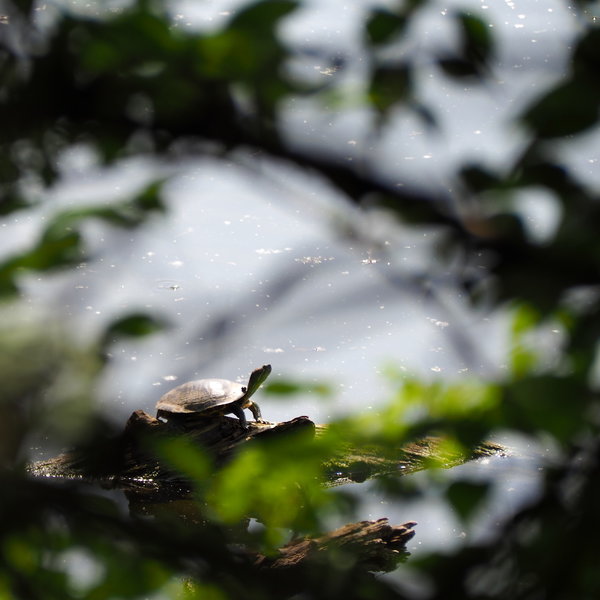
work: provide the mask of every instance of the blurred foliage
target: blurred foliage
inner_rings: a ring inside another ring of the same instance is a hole
[[[70,443],[80,442],[85,434],[94,405],[91,389],[101,368],[101,364],[93,346],[68,338],[65,324],[47,314],[32,316],[25,308],[14,302],[0,305],[0,372],[2,376],[2,393],[0,397],[0,404],[4,418],[0,420],[0,465],[7,467],[12,464],[21,462],[28,458],[25,450],[32,434],[54,437]]]
[[[299,394],[313,394],[322,398],[329,398],[333,396],[333,390],[331,385],[323,382],[310,383],[305,381],[295,381],[288,378],[271,382],[263,386],[263,393],[280,397],[285,398]]]
[[[600,200],[597,193],[560,162],[560,145],[576,145],[580,135],[597,131],[600,97],[600,35],[593,19],[584,20],[573,44],[568,73],[517,116],[528,142],[501,171],[476,162],[459,168],[460,199],[387,184],[369,170],[333,156],[299,152],[283,143],[278,118],[279,103],[291,96],[317,95],[322,88],[295,81],[285,66],[295,52],[279,37],[280,26],[302,3],[282,0],[265,0],[244,5],[218,30],[200,33],[175,26],[165,3],[139,0],[112,11],[99,3],[95,17],[25,1],[5,2],[0,27],[0,111],[0,216],[38,210],[45,194],[59,179],[58,158],[75,144],[86,144],[106,165],[137,155],[157,155],[164,159],[247,148],[315,172],[360,208],[384,208],[404,223],[434,227],[441,233],[440,260],[466,256],[462,286],[466,298],[511,307],[514,316],[509,333],[513,349],[503,380],[434,385],[392,374],[399,391],[378,414],[367,414],[335,423],[317,442],[298,439],[256,445],[214,474],[209,457],[175,439],[155,450],[193,482],[194,501],[186,503],[185,518],[177,520],[124,515],[116,502],[75,482],[27,479],[21,468],[33,440],[49,437],[54,445],[83,445],[100,456],[116,450],[109,425],[95,415],[94,385],[111,343],[120,336],[144,336],[165,326],[158,317],[135,313],[118,317],[95,340],[79,341],[55,315],[32,318],[23,289],[24,276],[73,268],[88,258],[83,225],[92,218],[110,226],[136,228],[165,210],[159,181],[126,202],[61,211],[49,217],[31,246],[1,259],[0,373],[2,377],[0,436],[0,597],[33,599],[178,597],[201,598],[280,598],[280,583],[252,570],[239,539],[269,553],[292,533],[312,533],[327,527],[328,517],[351,518],[353,501],[343,490],[322,490],[324,466],[335,451],[348,443],[390,449],[419,436],[445,434],[449,445],[469,448],[499,428],[553,442],[562,454],[547,476],[539,500],[516,514],[488,544],[412,561],[426,585],[416,597],[476,599],[596,598],[600,589],[593,532],[598,524],[600,453],[598,445],[598,340],[600,336]],[[436,127],[435,112],[420,98],[415,76],[421,66],[418,55],[395,50],[427,1],[412,0],[373,10],[364,21],[364,50],[370,61],[364,101],[383,126],[399,108],[414,111],[428,127]],[[493,31],[483,16],[464,11],[448,15],[458,37],[453,50],[435,59],[445,76],[470,85],[485,84],[496,57]],[[324,569],[305,573],[303,598],[413,598],[384,579],[363,578],[350,559],[324,555]],[[518,192],[532,189],[546,191],[561,209],[557,230],[542,242],[530,237],[518,206]],[[485,502],[487,487],[460,480],[448,488],[445,496],[466,524]],[[537,333],[559,323],[562,337],[557,357],[547,366]],[[392,477],[379,483],[393,497],[411,492]],[[286,382],[269,386],[272,393],[291,394],[308,386]],[[595,3],[579,1],[580,11],[592,10]],[[261,522],[254,531],[246,526],[251,517]],[[324,394],[326,389],[307,384],[312,392]]]
[[[446,56],[439,59],[439,65],[447,75],[458,78],[471,77],[478,77],[485,74],[485,70],[494,53],[494,40],[490,32],[489,25],[479,18],[471,14],[461,12],[456,17],[460,40],[456,55]]]
[[[133,228],[138,226],[147,220],[149,213],[160,211],[164,208],[160,199],[160,185],[154,182],[135,197],[122,202],[107,206],[94,206],[63,211],[53,216],[46,225],[37,242],[28,250],[6,259],[0,262],[0,297],[13,295],[19,291],[18,280],[26,272],[41,272],[57,270],[69,266],[76,266],[83,262],[87,257],[83,236],[80,230],[82,224],[92,219],[98,219],[115,226]]]
[[[305,434],[292,436],[288,439],[274,439],[254,445],[218,472],[211,484],[206,497],[211,511],[221,522],[234,523],[251,514],[265,527],[261,534],[264,545],[263,550],[271,553],[285,542],[290,528],[297,532],[318,533],[325,523],[326,513],[333,510],[332,505],[339,508],[343,502],[343,497],[328,493],[318,484],[324,480],[323,460],[332,452],[325,441],[315,444],[311,437]]]
[[[120,337],[133,338],[146,336],[161,331],[167,327],[167,323],[162,319],[140,312],[135,312],[119,318],[112,322],[106,330],[101,345],[101,350],[105,350]]]

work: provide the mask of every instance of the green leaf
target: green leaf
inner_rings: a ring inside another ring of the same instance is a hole
[[[539,364],[539,357],[536,352],[521,345],[517,345],[510,350],[510,370],[513,377],[520,378],[532,373]]]
[[[213,471],[214,467],[206,452],[203,451],[198,445],[193,443],[188,439],[182,436],[176,437],[164,438],[153,441],[153,448],[163,459],[181,474],[190,479],[195,485],[196,489],[201,490],[205,485],[206,481]]]
[[[271,395],[286,396],[301,394],[315,394],[323,397],[327,397],[331,396],[333,392],[330,385],[323,383],[319,383],[297,382],[289,380],[280,380],[268,384],[263,389],[264,393]]]
[[[264,541],[272,549],[281,543],[281,528],[291,528],[300,531],[313,531],[318,528],[324,512],[337,501],[335,494],[328,493],[322,486],[325,452],[323,443],[313,440],[312,430],[282,437],[265,438],[248,446],[228,463],[211,479],[207,499],[210,508],[215,518],[224,523],[236,523],[250,515],[254,516],[265,526]]]
[[[519,342],[524,334],[531,331],[540,323],[541,315],[533,306],[527,304],[521,303],[514,312],[511,329],[514,342]]]

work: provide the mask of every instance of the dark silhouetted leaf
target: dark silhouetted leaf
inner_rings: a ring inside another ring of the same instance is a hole
[[[571,79],[559,85],[531,106],[525,113],[522,118],[526,125],[533,130],[536,135],[542,138],[551,138],[577,134],[593,126],[598,121],[599,107],[599,99],[598,90],[595,83],[584,80]]]
[[[454,78],[475,77],[479,75],[479,71],[476,67],[473,62],[457,57],[446,57],[438,60],[438,64],[447,75]]]
[[[432,132],[439,130],[439,124],[437,118],[435,114],[428,106],[424,104],[419,102],[415,103],[413,102],[410,107],[412,111],[416,114],[423,124]]]
[[[600,29],[596,28],[591,28],[584,36],[577,45],[573,58],[573,74],[579,79],[583,78],[587,79],[590,84],[595,84],[597,94],[599,91],[600,83],[598,80],[598,74],[600,71]]]
[[[391,66],[382,66],[374,70],[372,77],[369,95],[372,105],[380,111],[384,113],[392,107],[406,100],[411,91],[412,85],[412,71],[410,65],[405,63]]]
[[[565,443],[575,435],[582,434],[588,426],[581,418],[581,412],[586,403],[585,390],[581,383],[574,379],[544,375],[546,376],[530,377],[514,382],[507,391],[508,395],[505,404],[505,413],[512,426],[525,432],[547,432],[557,441]]]
[[[494,48],[494,41],[489,27],[482,19],[466,13],[462,13],[458,16],[461,26],[462,48],[462,55],[477,67],[481,67],[488,63],[492,55]]]
[[[18,291],[18,278],[27,271],[33,271],[44,272],[79,263],[84,257],[84,251],[80,234],[68,227],[60,228],[51,226],[45,231],[37,245],[30,250],[6,260],[0,264],[0,295],[9,295]]]
[[[12,191],[2,193],[0,197],[0,216],[5,216],[13,212],[27,208],[31,205],[19,194]]]
[[[277,23],[284,17],[297,8],[298,4],[293,0],[268,0],[260,2],[251,3],[235,13],[235,15],[229,23],[228,29],[246,30],[253,33],[251,34],[257,38],[265,34],[273,38]]]
[[[134,313],[117,320],[110,324],[106,331],[105,336],[106,340],[111,340],[116,337],[140,337],[152,334],[162,330],[167,326],[165,321],[144,313]]]
[[[401,16],[382,10],[377,10],[372,15],[366,25],[366,29],[369,41],[374,44],[383,44],[389,41],[403,31],[406,24],[406,19]]]
[[[493,53],[494,47],[494,40],[490,33],[489,28],[480,18],[464,13],[459,13],[456,18],[458,22],[460,39],[459,46],[454,52],[438,58],[438,64],[447,75],[454,78],[478,78],[483,75]]]
[[[446,492],[446,496],[457,513],[463,522],[468,521],[486,498],[489,491],[489,485],[485,483],[479,483],[463,481],[459,481],[450,485]]]
[[[465,165],[460,172],[461,179],[473,193],[478,193],[498,187],[501,184],[499,178],[482,167],[475,165]]]
[[[133,199],[132,203],[137,207],[143,211],[164,211],[165,207],[162,201],[161,194],[163,181],[159,182],[154,182],[147,187]]]

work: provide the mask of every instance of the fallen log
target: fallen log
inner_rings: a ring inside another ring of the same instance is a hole
[[[327,426],[317,426],[305,415],[280,423],[250,423],[248,429],[241,427],[238,419],[221,415],[208,418],[202,415],[192,415],[176,428],[138,409],[129,418],[123,432],[115,438],[105,441],[105,447],[95,447],[93,453],[86,451],[72,451],[29,465],[29,472],[36,476],[100,480],[115,487],[157,486],[179,480],[177,474],[152,451],[154,441],[168,437],[179,436],[202,448],[214,461],[216,468],[225,463],[246,444],[300,433],[312,437],[326,434]],[[362,482],[371,477],[386,474],[407,474],[433,466],[450,467],[474,459],[506,452],[502,446],[487,441],[467,453],[448,449],[441,437],[429,437],[395,448],[373,445],[357,447],[346,445],[325,463],[325,485],[339,485],[352,482]]]
[[[305,415],[280,423],[250,423],[248,429],[242,428],[238,419],[221,415],[208,417],[201,414],[194,414],[174,427],[138,409],[129,418],[122,434],[105,442],[105,447],[94,447],[93,453],[86,451],[70,451],[50,459],[36,462],[29,466],[29,472],[36,476],[101,480],[103,484],[115,487],[157,487],[175,482],[181,484],[181,478],[153,452],[154,441],[169,437],[181,437],[203,449],[213,460],[216,468],[225,463],[246,444],[297,434],[313,437],[324,435],[328,429],[326,425],[317,426]],[[482,443],[470,452],[461,452],[449,449],[440,437],[429,437],[395,448],[373,445],[357,447],[347,444],[326,461],[324,468],[326,485],[339,485],[352,482],[362,482],[369,478],[385,474],[404,475],[433,466],[447,468],[474,459],[506,452],[502,446],[489,442]]]

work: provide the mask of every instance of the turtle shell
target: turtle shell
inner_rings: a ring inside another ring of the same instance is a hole
[[[172,413],[188,413],[203,412],[223,405],[225,411],[227,406],[242,399],[247,392],[247,388],[242,384],[223,379],[202,379],[185,383],[171,390],[162,396],[156,406],[157,410]]]

